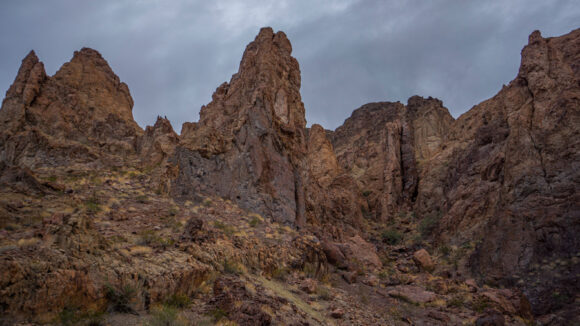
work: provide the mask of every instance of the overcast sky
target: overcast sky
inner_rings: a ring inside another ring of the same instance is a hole
[[[33,48],[51,75],[81,47],[90,47],[99,51],[123,81],[128,84],[135,102],[134,117],[142,127],[153,124],[157,115],[168,116],[177,132],[184,121],[198,121],[200,107],[208,103],[215,88],[236,72],[245,47],[264,25],[284,31],[293,45],[293,54],[299,61],[302,74],[302,94],[308,124],[319,123],[330,130],[336,128],[360,105],[376,101],[406,101],[411,95],[432,96],[441,99],[455,117],[494,94],[517,75],[521,48],[526,44],[528,35],[535,29],[541,30],[544,37],[564,34],[580,26],[580,6],[577,0],[421,1],[408,0],[388,1],[339,0],[335,1],[293,0],[261,1],[254,0],[236,1],[137,0],[133,1],[111,0],[90,1],[70,0],[0,0],[0,92],[4,93],[13,81],[23,57]]]

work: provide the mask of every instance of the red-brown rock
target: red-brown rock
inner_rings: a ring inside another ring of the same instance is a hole
[[[413,254],[413,259],[418,266],[423,270],[428,271],[433,271],[435,267],[435,265],[429,253],[424,249],[420,249]]]
[[[210,103],[201,109],[199,123],[184,123],[180,145],[173,160],[179,169],[178,176],[174,183],[173,194],[178,197],[193,196],[197,193],[209,193],[233,200],[245,208],[253,210],[282,222],[301,225],[305,222],[303,174],[304,170],[303,164],[306,148],[304,107],[299,92],[301,80],[298,62],[291,55],[291,45],[283,32],[274,33],[271,28],[262,28],[255,40],[246,47],[238,72],[226,83],[217,88]]]
[[[135,154],[137,140],[142,131],[133,119],[132,112],[133,101],[126,84],[122,83],[99,53],[91,49],[85,48],[75,53],[71,61],[65,64],[51,77],[46,75],[43,65],[32,51],[23,61],[14,83],[7,92],[0,111],[0,123],[2,127],[0,134],[0,159],[10,164],[21,164],[29,167],[44,166],[70,165],[75,162],[89,164],[120,164],[124,156]]]

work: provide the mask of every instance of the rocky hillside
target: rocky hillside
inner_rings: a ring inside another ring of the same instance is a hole
[[[33,51],[26,57],[0,108],[0,324],[169,325],[530,325],[560,325],[579,322],[580,246],[580,199],[577,191],[580,183],[580,29],[558,38],[544,38],[535,31],[523,51],[519,75],[493,97],[454,120],[440,100],[413,95],[406,104],[387,102],[365,104],[333,132],[315,124],[306,129],[305,110],[300,95],[300,69],[286,35],[264,27],[245,50],[237,74],[216,89],[211,102],[202,108],[199,122],[185,123],[179,136],[165,117],[143,131],[132,118],[133,101],[127,86],[119,80],[97,50],[82,49],[53,76],[48,76]]]

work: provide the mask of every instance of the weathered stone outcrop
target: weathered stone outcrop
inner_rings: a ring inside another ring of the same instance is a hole
[[[447,130],[453,119],[440,100],[430,98],[424,99],[418,96],[409,98],[407,107],[400,103],[383,102],[366,104],[354,111],[350,118],[332,134],[332,140],[340,166],[356,180],[359,189],[366,198],[369,206],[368,216],[384,221],[402,209],[410,209],[417,195],[418,175],[418,165],[435,153],[440,143],[445,139]]]
[[[319,125],[315,124],[308,131],[308,148],[305,166],[307,170],[305,179],[306,207],[307,222],[311,226],[321,227],[320,231],[325,235],[329,235],[335,238],[342,238],[345,234],[352,233],[356,228],[360,228],[362,220],[361,208],[366,204],[360,192],[356,186],[356,181],[339,166],[331,143],[326,131]]]
[[[300,74],[298,62],[291,55],[291,45],[283,32],[274,33],[271,28],[263,28],[255,40],[248,45],[244,53],[238,73],[233,76],[230,81],[217,88],[211,103],[201,109],[199,123],[184,123],[180,144],[172,161],[178,166],[179,172],[172,191],[175,196],[194,196],[199,193],[215,194],[233,200],[243,207],[257,211],[276,220],[299,225],[304,223],[303,163],[306,149],[304,107],[300,95]]]
[[[113,159],[112,155],[124,156],[135,153],[136,140],[143,132],[133,119],[132,114],[133,101],[130,95],[127,85],[121,82],[98,52],[87,47],[75,53],[71,61],[63,65],[52,78],[46,75],[43,64],[38,59],[34,52],[30,52],[23,61],[14,83],[7,92],[0,111],[0,123],[2,127],[0,134],[0,159],[10,164],[21,164],[31,167],[66,165],[77,163],[95,164],[118,160],[119,156]]]
[[[144,163],[152,166],[161,164],[174,154],[176,146],[179,142],[179,136],[174,131],[171,124],[167,118],[162,118],[158,116],[154,126],[147,126],[143,136],[140,140],[139,147],[139,153]]]
[[[478,105],[463,115],[452,125],[448,140],[441,145],[441,151],[424,164],[425,168],[420,178],[419,193],[416,209],[424,214],[439,210],[443,212],[438,233],[441,241],[463,241],[471,239],[481,239],[472,261],[472,270],[483,277],[510,285],[519,284],[530,298],[535,313],[544,313],[557,306],[552,293],[560,293],[570,301],[579,290],[578,272],[580,267],[577,259],[571,259],[579,252],[580,212],[580,137],[580,29],[567,35],[544,39],[537,30],[529,36],[529,43],[522,51],[522,60],[518,76],[494,97]],[[557,267],[558,272],[551,271]]]

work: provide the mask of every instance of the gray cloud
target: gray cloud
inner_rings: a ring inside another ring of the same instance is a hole
[[[197,121],[200,107],[209,102],[216,87],[236,72],[244,49],[263,25],[287,32],[302,70],[302,94],[309,123],[318,123],[333,130],[360,105],[373,101],[403,101],[415,94],[441,98],[455,117],[494,94],[517,74],[520,50],[526,43],[530,32],[539,28],[545,37],[559,35],[579,27],[580,9],[575,0],[537,1],[514,0],[510,1],[421,1],[417,0],[399,1],[345,0],[329,1],[185,1],[160,1],[156,0],[126,1],[23,0],[19,1],[3,1],[0,6],[0,90],[5,91],[13,81],[21,60],[31,48],[35,50],[51,74],[72,57],[72,52],[86,46],[99,50],[122,80],[128,83],[135,101],[134,116],[141,126],[153,123],[157,115],[166,115],[178,131],[184,121]]]

